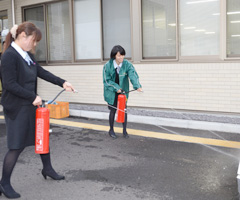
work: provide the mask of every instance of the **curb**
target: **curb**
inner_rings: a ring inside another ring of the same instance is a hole
[[[138,123],[158,126],[179,127],[177,128],[196,129],[201,130],[216,131],[223,132],[236,133],[240,133],[240,125],[238,124],[222,123],[216,122],[212,122],[198,121],[190,120],[174,119],[158,117],[151,117],[147,116],[131,115],[129,113],[128,118],[128,122]],[[103,112],[81,110],[79,110],[69,109],[70,116],[79,117],[83,117],[87,118],[96,119],[108,120],[109,116],[109,113]]]
[[[215,131],[233,133],[240,133],[240,124],[223,123],[217,122],[213,122],[199,121],[193,120],[175,119],[171,118],[155,117],[146,116],[134,115],[128,114],[128,122],[144,124],[147,124],[157,126],[177,127],[178,128],[193,129],[202,130]],[[83,117],[93,119],[109,120],[109,113],[105,112],[95,111],[90,111],[73,109],[69,109],[69,112],[70,116],[79,117]],[[0,106],[0,112],[2,112],[2,106]]]

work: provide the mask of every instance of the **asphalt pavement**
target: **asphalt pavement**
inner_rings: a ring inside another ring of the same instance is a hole
[[[180,142],[177,138],[182,135],[188,137],[203,138],[207,141],[213,139],[217,139],[217,141],[240,141],[240,135],[235,133],[213,132],[199,130],[162,127],[152,125],[128,123],[130,138],[126,140],[119,131],[117,140],[110,138],[107,133],[108,125],[108,121],[82,118],[67,118],[58,124],[54,123],[50,124],[53,131],[50,137],[50,141],[52,160],[53,165],[56,171],[66,176],[66,180],[60,181],[56,181],[49,179],[45,180],[41,174],[42,165],[40,160],[40,156],[34,153],[34,147],[27,147],[20,156],[12,176],[12,184],[16,191],[20,193],[23,200],[135,200],[238,200],[237,171],[239,162],[240,152],[238,146],[231,148],[221,146],[222,142],[217,145],[208,145],[207,142],[199,143],[181,140]],[[2,163],[5,153],[7,152],[5,127],[4,120],[0,118],[0,163]],[[167,134],[172,135],[171,139],[163,139],[160,137],[152,137],[153,133],[156,135]],[[106,129],[99,130],[91,127],[98,125]],[[63,121],[69,123],[74,122],[74,124],[68,125],[60,125]],[[142,136],[138,135],[141,131],[145,131],[146,135]],[[121,130],[121,125],[116,124],[117,127]],[[0,195],[0,199],[6,199],[6,198]],[[0,170],[2,170],[2,164],[0,164]]]

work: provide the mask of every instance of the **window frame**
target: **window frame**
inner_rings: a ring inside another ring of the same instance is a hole
[[[4,13],[0,16],[1,22],[1,27],[2,25],[1,30],[1,32],[0,33],[3,31],[3,22],[4,18],[8,20],[9,20],[8,14],[8,10],[6,9],[2,10],[0,10],[0,13]],[[2,35],[1,37],[1,33],[0,35],[0,39],[1,53],[3,49],[2,43],[3,43],[2,39],[3,41]],[[8,25],[7,29],[9,30],[9,23],[8,21]]]
[[[143,4],[142,0],[139,1],[141,1],[140,6],[140,31],[141,29],[140,34],[141,41],[140,50],[140,54],[141,58],[140,60],[142,63],[147,62],[175,62],[179,60],[179,53],[178,42],[179,44],[178,37],[178,31],[179,33],[178,26],[178,11],[177,13],[178,7],[178,0],[175,0],[175,9],[176,15],[175,19],[176,23],[176,32],[175,36],[176,42],[175,48],[176,52],[176,57],[172,58],[168,57],[156,57],[156,59],[154,58],[144,58],[143,55],[143,24],[142,26],[143,19],[142,8]]]
[[[178,17],[178,39],[179,37],[178,44],[179,49],[178,52],[179,62],[191,62],[198,63],[215,62],[219,62],[224,59],[222,59],[222,51],[223,45],[221,44],[222,42],[222,19],[221,21],[223,11],[222,10],[222,6],[223,2],[220,0],[219,1],[219,10],[220,14],[219,23],[219,54],[217,55],[209,55],[191,56],[181,56],[181,47],[180,43],[181,43],[180,18],[180,12],[181,14],[180,5],[180,1],[178,4],[178,11],[177,9]]]
[[[48,46],[47,41],[48,43],[47,39],[48,40],[46,36],[47,27],[46,26],[46,15],[45,4],[38,4],[34,5],[26,6],[22,7],[22,20],[23,22],[28,20],[26,18],[25,11],[28,9],[32,9],[42,7],[43,11],[44,19],[45,35],[45,42],[44,40],[45,48],[45,53],[46,61],[44,62],[38,61],[39,63],[44,64],[48,64],[48,51],[47,44]]]
[[[58,63],[67,64],[72,64],[73,57],[72,46],[73,35],[72,32],[72,25],[71,27],[72,22],[71,13],[72,13],[71,8],[71,0],[59,0],[61,1],[57,1],[46,3],[45,5],[44,16],[46,19],[45,23],[46,31],[47,48],[47,62],[48,60],[47,64],[60,64]],[[70,35],[72,39],[70,39],[70,42],[71,56],[70,60],[62,60],[50,61],[49,58],[50,53],[49,51],[50,47],[49,36],[49,32],[48,23],[49,23],[47,19],[48,17],[48,5],[53,4],[59,3],[62,2],[68,2],[69,14],[70,31]]]
[[[102,64],[106,63],[108,59],[105,60],[103,54],[104,45],[103,30],[103,16],[102,7],[103,5],[102,0],[98,0],[100,1],[100,31],[101,59],[76,59],[75,50],[76,52],[75,39],[74,10],[73,8],[74,4],[74,0],[62,0],[58,1],[45,2],[36,4],[28,5],[22,7],[22,21],[26,21],[25,15],[25,11],[30,8],[42,7],[44,14],[44,25],[46,33],[45,41],[46,62],[39,62],[44,65],[64,65],[68,64],[73,65],[81,65]],[[143,18],[142,13],[142,0],[138,0],[134,1],[130,0],[130,19],[131,43],[131,58],[125,58],[132,62],[137,63],[174,63],[187,63],[192,62],[190,63],[223,62],[236,62],[240,60],[240,55],[233,56],[229,57],[227,54],[227,11],[228,1],[219,1],[220,6],[220,10],[219,45],[219,55],[193,56],[181,56],[180,41],[181,43],[180,24],[180,0],[175,0],[176,24],[176,57],[167,57],[145,58],[143,56],[143,27],[142,22]],[[69,5],[70,33],[71,37],[72,37],[70,42],[72,55],[70,61],[49,61],[48,33],[47,20],[47,15],[46,10],[48,5],[63,1],[67,1]]]
[[[226,61],[239,61],[240,59],[240,54],[238,55],[228,56],[227,51],[227,30],[228,32],[227,27],[227,19],[228,5],[228,1],[226,0],[225,3],[226,1],[225,5],[222,1],[223,19],[222,17],[223,24],[223,28],[224,26],[222,33],[223,31],[224,38],[221,40],[224,41],[223,47],[224,55],[223,60]]]
[[[47,18],[48,18],[47,13],[47,6],[51,4],[62,2],[68,2],[69,6],[69,11],[70,27],[70,33],[71,37],[73,37],[72,28],[72,7],[72,3],[71,5],[72,0],[62,0],[58,1],[44,3],[36,4],[22,7],[22,21],[26,21],[25,11],[28,9],[36,8],[41,7],[43,8],[44,21],[45,33],[45,51],[46,61],[44,62],[38,62],[44,65],[58,65],[73,64],[73,55],[74,57],[72,45],[73,43],[73,39],[71,39],[70,44],[71,53],[72,55],[70,60],[64,60],[50,61],[49,58],[49,44],[50,46],[49,39],[49,32]]]
[[[71,19],[72,23],[72,38],[73,45],[72,43],[73,53],[73,63],[80,64],[87,64],[92,63],[90,64],[102,63],[103,61],[103,44],[102,23],[102,0],[98,0],[100,1],[99,11],[100,15],[99,14],[100,22],[100,36],[101,42],[100,40],[101,50],[101,58],[99,59],[76,59],[76,48],[75,43],[76,45],[75,38],[75,28],[74,11],[74,6],[75,0],[70,0],[72,5],[71,6],[71,12],[70,12],[72,20]]]
[[[134,2],[131,0],[129,0],[129,5],[130,13],[129,11],[130,17],[130,32],[131,48],[131,57],[126,57],[124,58],[132,62],[133,60],[133,56],[134,58],[133,53],[134,53],[133,48],[134,48],[133,41],[133,10],[131,10],[135,7],[133,6]],[[108,59],[104,59],[104,42],[103,25],[103,0],[100,0],[100,6],[101,12],[100,10],[101,16],[101,35],[102,40],[101,41],[102,47],[101,51],[102,50],[101,54],[102,56],[102,60],[101,58],[102,63],[106,63],[110,58]],[[109,54],[110,56],[110,51]]]

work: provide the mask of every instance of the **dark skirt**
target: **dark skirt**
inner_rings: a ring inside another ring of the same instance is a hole
[[[112,105],[108,104],[108,108],[110,111],[114,111],[115,110],[116,112],[117,108],[117,104],[118,98],[119,93],[116,93],[115,96],[114,104]]]
[[[5,115],[6,126],[7,136],[7,140],[8,148],[11,149],[20,149],[29,146],[35,145],[35,125],[36,107],[32,105],[25,105],[23,106],[22,106],[16,118],[13,120],[9,118]]]

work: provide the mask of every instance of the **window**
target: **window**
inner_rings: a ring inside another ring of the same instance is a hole
[[[181,40],[180,44],[181,56],[194,56],[219,55],[220,49],[219,45],[220,25],[220,4],[219,0],[180,0],[180,36]]]
[[[104,59],[109,59],[111,50],[113,46],[118,45],[120,45],[125,49],[126,53],[126,58],[131,58],[131,28],[130,21],[131,23],[130,16],[130,0],[102,0],[102,4],[103,26],[103,44],[104,48],[103,55]]]
[[[240,57],[240,47],[239,49],[240,43],[240,5],[239,0],[228,0],[227,3],[227,56],[230,57]]]
[[[164,1],[166,0],[142,0],[142,23],[143,57],[144,59],[151,58],[176,58],[176,1],[174,0]]]
[[[68,2],[66,1],[62,1],[64,2],[60,2],[47,5],[48,22],[47,20],[49,43],[48,41],[49,49],[49,61],[71,61],[72,56],[71,47],[71,33],[70,28],[69,9]]]
[[[42,38],[38,45],[37,46],[35,50],[35,58],[40,62],[46,62],[46,56],[45,52],[46,46],[46,37],[44,21],[44,15],[43,8],[41,5],[40,7],[36,7],[27,9],[25,11],[25,21],[29,21],[33,23],[41,30],[42,34]]]
[[[5,38],[9,31],[8,24],[8,22],[7,11],[0,11],[0,52],[2,52],[2,44],[5,40]]]
[[[100,30],[101,32],[100,23],[101,25],[100,12],[100,1],[98,0],[75,0],[74,3],[74,22],[75,28],[74,26],[75,32],[75,56],[77,60],[90,59],[101,59],[101,35]]]
[[[69,16],[69,8],[68,1],[63,1],[55,3],[49,4],[45,6],[41,6],[30,8],[24,8],[24,20],[33,22],[37,27],[39,27],[42,33],[42,39],[37,47],[35,51],[35,56],[38,61],[54,62],[59,61],[69,62],[72,60],[71,43],[70,19]],[[47,31],[44,29],[47,25]],[[47,22],[43,21],[47,18]],[[46,16],[43,15],[46,14]]]

